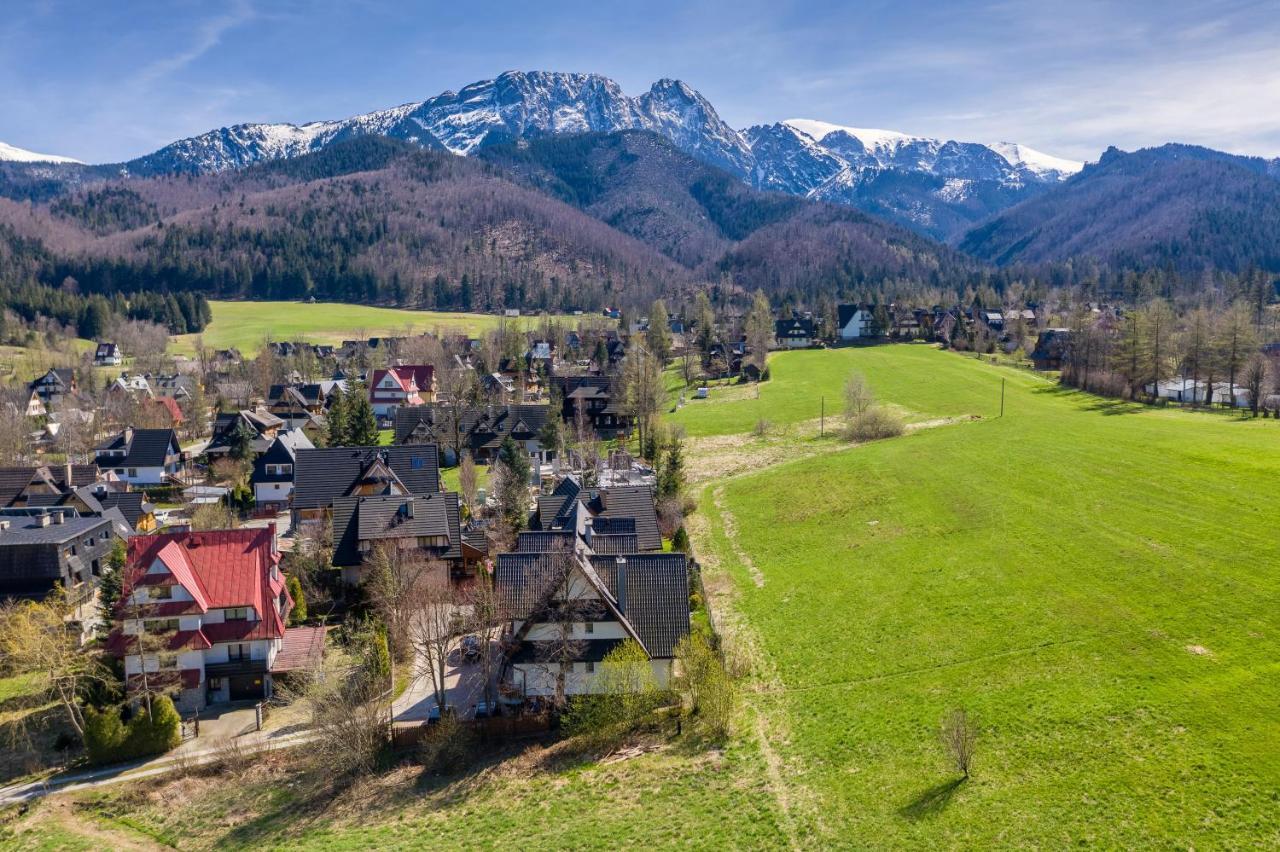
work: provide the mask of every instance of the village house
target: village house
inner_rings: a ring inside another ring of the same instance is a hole
[[[1071,335],[1070,329],[1062,328],[1046,328],[1039,333],[1035,347],[1030,355],[1035,369],[1041,371],[1060,370],[1065,359],[1070,349]]]
[[[837,306],[837,337],[844,341],[865,339],[878,337],[882,332],[878,327],[875,319],[873,306],[853,304],[842,304]]]
[[[551,377],[552,386],[557,389],[563,402],[561,416],[566,423],[574,424],[580,410],[588,424],[601,439],[606,440],[629,433],[633,424],[633,418],[625,412],[619,400],[615,399],[614,381],[604,376],[575,376],[563,375]]]
[[[297,451],[307,449],[314,449],[314,445],[300,428],[277,433],[275,439],[266,450],[255,459],[253,472],[250,477],[250,483],[253,489],[255,502],[258,507],[284,509],[292,497],[294,486],[294,473]]]
[[[150,383],[145,375],[124,373],[108,385],[107,389],[108,393],[118,394],[132,397],[136,399],[151,398],[153,393]]]
[[[316,628],[284,628],[293,604],[280,569],[274,523],[264,528],[173,533],[134,537],[129,543],[125,586],[108,648],[123,661],[128,686],[135,692],[146,682],[148,688],[171,690],[182,713],[196,712],[209,704],[272,697],[273,679],[287,670],[317,666],[324,642],[316,643]]]
[[[794,317],[784,320],[776,320],[775,325],[775,345],[781,349],[792,349],[807,348],[813,345],[816,338],[816,333],[812,319],[801,317]]]
[[[97,447],[95,451],[95,461],[100,470],[112,470],[122,480],[132,485],[160,485],[174,481],[179,475],[183,466],[183,457],[175,432],[171,429],[141,429],[128,428]]]
[[[47,406],[56,406],[62,403],[65,397],[77,393],[78,389],[74,370],[67,368],[49,369],[44,375],[34,380],[29,386]]]
[[[393,496],[414,496],[440,493],[438,448],[430,444],[373,448],[344,448],[300,449],[296,451],[294,470],[294,490],[292,504],[292,525],[296,528],[303,523],[322,521],[331,511],[335,500],[343,497],[388,495]]]
[[[285,420],[296,419],[308,414],[313,415],[323,415],[330,407],[338,391],[346,391],[346,380],[323,380],[323,381],[300,384],[277,384],[270,387],[267,397],[267,410]]]
[[[399,495],[395,494],[364,495],[335,498],[332,502],[333,536],[332,565],[343,569],[344,580],[350,585],[358,585],[362,578],[362,568],[378,547],[413,552],[425,559],[439,562],[442,570],[456,575],[462,573],[463,561],[459,498],[455,492]]]
[[[592,521],[592,533],[602,533],[606,528],[615,534],[628,534],[634,537],[635,549],[639,551],[662,550],[662,542],[652,490],[647,486],[625,486],[606,488],[586,488],[575,475],[563,477],[550,494],[537,496],[535,509],[530,518],[529,529],[537,531],[569,530],[583,532],[587,520]]]
[[[264,409],[260,408],[251,410],[245,409],[233,412],[220,412],[215,418],[210,441],[204,452],[211,459],[221,457],[230,453],[235,445],[237,432],[252,436],[250,443],[250,451],[253,457],[265,451],[274,441],[277,435],[285,426],[285,421]]]
[[[369,399],[375,415],[381,418],[393,418],[396,410],[403,406],[416,406],[435,401],[435,387],[434,367],[427,365],[414,365],[392,367],[374,371],[370,382]]]
[[[507,623],[502,641],[505,657],[503,691],[522,698],[583,695],[600,691],[602,684],[597,675],[607,655],[629,639],[635,641],[649,657],[656,683],[662,688],[669,683],[674,670],[675,647],[690,630],[689,579],[686,555],[679,553],[640,552],[650,531],[637,524],[638,518],[656,516],[649,489],[617,489],[628,492],[617,508],[627,510],[615,515],[592,512],[593,496],[583,491],[575,479],[565,478],[553,494],[539,500],[538,516],[554,519],[558,526],[521,533],[515,552],[498,555],[494,573],[495,591]],[[652,532],[661,548],[655,521]]]
[[[99,342],[95,348],[94,361],[94,365],[100,367],[110,367],[121,366],[123,363],[123,355],[119,346],[112,342]]]
[[[395,444],[434,444],[442,448],[445,466],[452,466],[458,463],[456,447],[469,452],[477,462],[491,462],[506,438],[510,437],[526,452],[535,465],[547,462],[550,451],[542,446],[539,436],[549,416],[553,416],[548,405],[509,405],[468,407],[456,411],[453,406],[437,404],[398,410],[395,420]]]
[[[71,509],[28,509],[0,509],[0,599],[41,599],[57,588],[61,588],[72,611],[72,618],[84,639],[97,621],[96,591],[99,580],[118,534],[112,518],[103,516],[81,517]]]

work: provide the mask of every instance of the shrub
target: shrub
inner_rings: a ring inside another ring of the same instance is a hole
[[[767,435],[771,428],[772,424],[768,419],[761,418],[757,421],[753,430],[753,434],[758,437]]]
[[[85,710],[84,738],[89,760],[93,763],[107,763],[120,759],[118,755],[125,739],[125,729],[117,709],[111,707],[101,712],[91,707]]]
[[[851,418],[848,425],[845,436],[847,440],[864,442],[895,437],[903,434],[905,427],[901,419],[882,407],[874,406]]]
[[[680,691],[687,693],[688,710],[706,729],[709,734],[718,738],[728,735],[734,704],[734,688],[728,673],[706,634],[695,630],[677,644],[676,654],[681,662]]]
[[[688,553],[689,549],[689,538],[684,526],[682,524],[676,531],[672,539],[672,550],[676,552]]]
[[[85,716],[85,743],[90,761],[94,763],[113,763],[168,751],[181,743],[181,720],[171,700],[166,695],[152,698],[150,714],[143,707],[130,719],[127,725],[123,723],[118,708],[110,708],[100,711],[88,707]]]
[[[307,615],[307,605],[301,583],[298,577],[293,574],[288,574],[286,581],[286,586],[293,600],[294,605],[289,617],[290,624],[295,625],[306,621]]]

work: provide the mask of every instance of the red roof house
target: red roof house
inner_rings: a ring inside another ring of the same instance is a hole
[[[435,388],[434,367],[430,365],[408,365],[375,370],[370,381],[370,402],[375,414],[380,417],[392,417],[400,406],[416,406],[435,401]]]
[[[271,674],[286,637],[286,621],[293,602],[285,586],[273,524],[265,528],[173,533],[135,537],[129,540],[125,583],[109,648],[123,659],[130,685],[136,688],[146,675],[147,684],[171,683],[180,690],[175,701],[184,712],[203,708],[207,703],[266,698],[271,694]]]

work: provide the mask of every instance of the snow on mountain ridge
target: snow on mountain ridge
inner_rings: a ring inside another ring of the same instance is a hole
[[[0,142],[0,161],[37,163],[38,162],[59,163],[80,164],[81,161],[66,156],[44,154],[38,153]]]
[[[1022,166],[1039,175],[1052,176],[1060,180],[1083,169],[1083,163],[1049,155],[1018,143],[997,142],[986,145],[1015,167]]]

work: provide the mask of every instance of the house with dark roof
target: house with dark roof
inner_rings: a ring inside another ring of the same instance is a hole
[[[409,551],[428,560],[440,562],[443,570],[460,573],[463,567],[462,537],[460,519],[460,503],[457,493],[447,492],[416,495],[365,495],[336,498],[332,504],[333,530],[333,566],[343,568],[344,580],[355,586],[362,578],[360,570],[379,548],[390,548],[402,552]]]
[[[502,646],[506,655],[504,691],[523,697],[563,697],[600,692],[604,685],[598,676],[606,656],[629,639],[637,643],[649,658],[656,684],[665,688],[674,673],[675,648],[690,629],[687,561],[684,553],[599,554],[584,546],[576,549],[540,549],[498,555],[494,577],[495,591],[506,623]]]
[[[477,462],[491,461],[506,438],[510,437],[521,446],[536,465],[548,461],[548,449],[542,446],[539,436],[551,412],[549,405],[506,405],[469,407],[458,410],[449,405],[432,405],[398,409],[395,418],[395,443],[400,444],[435,444],[443,449],[445,466],[457,464],[458,451],[468,451]]]
[[[1046,328],[1039,333],[1035,347],[1030,356],[1035,369],[1039,371],[1060,370],[1069,350],[1071,339],[1071,330],[1066,328]]]
[[[564,477],[551,494],[539,496],[528,528],[535,530],[576,530],[583,534],[588,528],[586,522],[590,521],[590,532],[602,534],[625,534],[634,536],[636,551],[662,550],[662,541],[653,494],[649,486],[626,486],[603,488],[584,488],[575,476]]]
[[[294,463],[293,524],[324,520],[338,498],[358,496],[423,496],[440,492],[439,464],[437,447],[433,445],[411,445],[407,446],[307,449],[296,450]]]
[[[293,384],[279,384],[270,386],[267,397],[267,407],[270,412],[283,419],[297,419],[307,414],[314,415],[323,415],[331,406],[337,392],[346,390],[346,380],[329,380],[316,382]]]
[[[173,693],[177,707],[184,713],[199,710],[211,703],[271,698],[274,678],[283,672],[282,659],[290,665],[314,665],[319,660],[287,651],[292,637],[284,625],[294,602],[287,591],[272,523],[265,528],[171,533],[130,539],[125,580],[115,626],[107,648],[123,661],[128,688],[138,689],[145,671],[149,689],[161,688]],[[305,629],[296,637],[308,648],[314,647],[313,636]]]
[[[123,363],[123,355],[119,346],[112,342],[99,342],[95,348],[94,361],[94,365],[100,367],[121,366]]]
[[[314,449],[314,445],[300,428],[279,432],[269,447],[255,459],[250,481],[257,506],[282,508],[289,503],[294,487],[294,473],[297,451]]]
[[[230,453],[234,445],[237,431],[243,429],[253,436],[250,443],[250,451],[255,456],[266,450],[274,441],[278,433],[286,427],[286,422],[263,408],[226,412],[221,412],[216,415],[213,426],[211,439],[204,452],[211,458],[221,457]]]
[[[793,316],[792,318],[775,321],[775,342],[777,347],[781,349],[788,349],[807,348],[813,345],[816,337],[816,333],[813,320],[809,318]]]
[[[62,495],[76,488],[94,483],[98,474],[97,465],[65,465],[15,466],[0,467],[0,508],[20,507],[28,505],[28,500],[37,495]]]
[[[859,304],[842,304],[837,306],[837,335],[839,339],[844,341],[873,338],[880,336],[882,332],[875,319],[875,307],[871,305]]]
[[[179,401],[190,399],[195,389],[195,378],[188,375],[175,374],[171,375],[158,375],[151,378],[151,386],[154,393],[157,397],[170,398]]]
[[[95,461],[100,470],[112,470],[121,480],[133,485],[158,485],[173,481],[181,472],[183,465],[182,452],[174,429],[139,429],[128,428],[95,448]]]
[[[75,394],[78,390],[74,370],[68,368],[51,369],[30,383],[29,388],[36,393],[46,405],[59,405],[66,396]]]
[[[572,424],[581,415],[601,439],[606,440],[630,433],[634,419],[625,411],[613,380],[605,376],[573,375],[551,376],[551,383],[558,391],[563,402],[561,415],[565,422]]]

